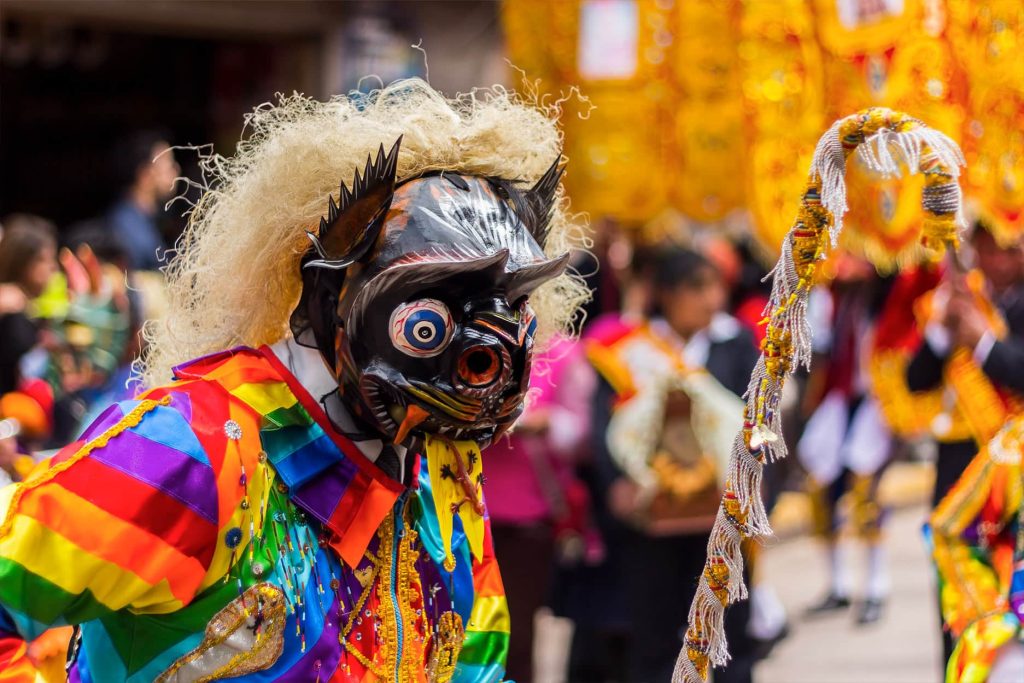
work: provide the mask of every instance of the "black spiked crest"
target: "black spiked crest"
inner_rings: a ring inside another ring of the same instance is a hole
[[[369,154],[363,173],[356,171],[350,189],[341,182],[337,204],[330,195],[327,214],[320,221],[318,235],[306,232],[319,258],[307,257],[302,268],[324,268],[334,270],[343,270],[364,257],[376,240],[382,227],[394,193],[396,178],[398,154],[402,140],[401,135],[386,154],[381,143],[375,158]]]
[[[531,234],[540,246],[544,249],[548,235],[550,220],[553,212],[555,195],[564,170],[560,163],[560,154],[535,185],[524,193],[526,201],[529,206],[529,220],[525,220],[524,223]]]

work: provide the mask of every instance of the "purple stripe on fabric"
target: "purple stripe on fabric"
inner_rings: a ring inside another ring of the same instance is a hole
[[[341,657],[341,648],[339,644],[340,626],[337,618],[339,607],[336,597],[325,614],[322,632],[316,642],[306,649],[305,653],[286,671],[281,673],[273,679],[279,683],[310,683],[318,678],[324,682],[329,680],[340,663]],[[308,591],[305,609],[316,609],[316,596]],[[327,569],[325,565],[320,565],[321,570]]]
[[[81,683],[82,680],[77,665],[73,665],[68,672],[68,677],[67,679],[68,683]]]
[[[424,591],[424,599],[427,604],[429,617],[433,621],[434,615],[455,609],[449,590],[452,582],[447,573],[443,574],[440,566],[429,557],[429,553],[422,552],[416,560],[416,571],[420,578]],[[431,597],[431,588],[436,585],[442,588]]]
[[[212,523],[216,525],[218,512],[216,480],[211,466],[199,462],[185,453],[142,437],[129,430],[113,438],[106,447],[94,450],[91,457],[167,494]]]
[[[186,422],[192,423],[192,406],[190,398],[186,392],[174,391],[167,394],[170,398],[170,407],[182,415]]]
[[[110,406],[99,415],[82,433],[80,439],[83,441],[88,441],[98,436],[115,424],[124,416],[125,412],[122,408],[123,404],[130,411],[138,402],[130,401],[132,402],[117,403]]]
[[[297,490],[292,496],[293,500],[308,512],[323,523],[327,523],[344,495],[349,485],[358,473],[358,468],[350,461],[346,459],[339,462],[321,474],[315,479]]]

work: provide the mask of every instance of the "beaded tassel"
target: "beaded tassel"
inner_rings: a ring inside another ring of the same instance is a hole
[[[855,150],[866,166],[882,176],[899,176],[903,166],[926,177],[922,201],[923,214],[922,242],[931,252],[958,245],[958,229],[964,226],[957,178],[964,159],[954,141],[904,114],[874,107],[836,122],[818,143],[797,218],[782,246],[780,258],[770,274],[773,289],[765,312],[766,336],[745,396],[744,426],[734,441],[723,499],[711,533],[706,562],[689,615],[687,634],[673,673],[672,683],[699,683],[707,679],[711,666],[723,666],[729,658],[724,629],[724,609],[731,603],[746,597],[747,591],[742,579],[743,559],[740,548],[743,539],[765,537],[772,533],[760,493],[763,465],[786,455],[779,405],[785,381],[798,366],[809,367],[811,358],[811,330],[806,316],[808,295],[818,278],[818,266],[838,241],[847,207],[845,177],[847,159]]]

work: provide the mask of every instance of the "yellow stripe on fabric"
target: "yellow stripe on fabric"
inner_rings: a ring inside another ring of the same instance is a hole
[[[81,551],[135,575],[148,584],[166,583],[171,594],[178,600],[188,602],[194,595],[206,569],[200,561],[132,520],[125,520],[64,488],[57,482],[52,482],[23,498],[17,514],[34,519],[40,524],[74,543]]]
[[[266,519],[260,519],[261,509],[266,513],[270,491],[274,478],[273,469],[267,464],[258,464],[253,472],[247,469],[248,486],[247,490],[249,506],[246,510],[241,505],[243,498],[238,496],[236,508],[227,523],[219,529],[215,551],[207,572],[199,588],[200,592],[222,580],[234,563],[241,559],[243,553],[250,553],[251,532],[260,537]],[[235,549],[229,548],[225,541],[226,534],[233,528],[238,528],[242,533],[242,540]]]
[[[19,488],[21,484],[13,483],[0,489],[0,512],[5,520],[8,514],[12,500],[16,492]]]
[[[285,382],[268,382],[264,383],[247,383],[239,386],[229,392],[249,406],[259,414],[266,415],[279,409],[290,408],[298,401]]]
[[[488,596],[475,599],[466,631],[482,631],[510,633],[510,620],[506,596]]]
[[[223,578],[246,549],[253,529],[258,536],[262,520],[258,519],[262,501],[265,511],[271,472],[267,464],[259,462],[259,455],[262,451],[259,430],[262,416],[240,398],[234,395],[228,406],[228,417],[237,423],[242,433],[240,440],[227,440],[224,456],[217,480],[218,498],[218,534],[215,552],[201,584],[200,590],[207,588]],[[225,536],[232,528],[239,528],[243,538],[236,548],[229,548],[224,541]],[[241,507],[244,500],[248,500],[248,510]],[[240,484],[243,471],[246,479],[245,485]]]
[[[89,590],[97,601],[114,611],[128,606],[145,608],[150,613],[170,613],[182,608],[184,604],[172,595],[166,580],[152,586],[135,574],[83,550],[70,540],[32,518],[22,515],[14,515],[10,521],[11,534],[0,540],[0,555],[23,566],[27,571],[42,577],[66,592],[77,595]]]
[[[29,479],[19,484],[7,506],[3,523],[0,527],[0,538],[5,537],[11,530],[12,519],[17,507],[18,501],[26,492],[49,481],[62,472],[70,468],[73,464],[87,456],[95,449],[105,447],[109,441],[127,429],[138,425],[145,414],[159,406],[170,405],[170,395],[156,401],[147,399],[140,401],[137,406],[101,434],[83,445],[76,453],[66,460],[45,470],[35,469]]]

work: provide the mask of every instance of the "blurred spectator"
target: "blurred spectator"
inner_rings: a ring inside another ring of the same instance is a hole
[[[486,495],[496,553],[499,559],[512,622],[517,624],[511,637],[506,673],[511,680],[528,681],[537,678],[532,666],[535,614],[547,601],[555,560],[577,560],[586,549],[588,530],[588,497],[571,468],[588,433],[588,411],[594,378],[575,341],[561,338],[545,353],[534,360],[529,405],[509,438],[493,444],[486,454],[488,466]]]
[[[840,500],[847,495],[850,499],[848,526],[867,546],[868,563],[865,592],[856,619],[862,625],[878,621],[890,588],[882,534],[885,511],[877,497],[880,479],[893,451],[893,438],[869,383],[867,360],[877,318],[887,287],[867,261],[846,254],[837,257],[836,275],[831,289],[819,288],[812,291],[808,313],[814,333],[813,350],[818,356],[812,366],[803,412],[810,417],[797,448],[798,458],[808,472],[816,534],[825,542],[829,558],[830,584],[827,596],[807,610],[812,616],[844,609],[851,605],[851,575],[840,534],[843,525],[839,510]]]
[[[620,224],[612,218],[605,217],[594,222],[592,226],[593,245],[590,250],[574,250],[572,264],[584,278],[592,293],[592,298],[584,305],[585,325],[605,314],[613,313],[619,310],[621,304],[623,283],[627,278],[633,249]]]
[[[768,303],[771,290],[771,281],[766,281],[767,271],[758,260],[758,256],[754,251],[756,247],[751,239],[744,239],[736,247],[740,263],[736,284],[732,291],[730,309],[735,317],[753,334],[759,345],[764,339],[766,327],[762,322],[764,318],[764,311]]]
[[[29,303],[43,294],[58,270],[56,236],[54,225],[37,216],[18,214],[5,219],[3,236],[0,240],[0,396],[17,388],[20,377],[19,366],[23,357],[39,342],[39,329],[28,313]]]
[[[169,136],[160,131],[140,131],[123,140],[116,148],[114,162],[123,190],[121,198],[110,209],[107,219],[111,231],[127,255],[130,268],[136,270],[158,270],[161,266],[160,254],[166,247],[156,219],[162,204],[172,196],[180,170],[168,141]]]
[[[630,613],[629,681],[668,681],[680,647],[687,614],[703,564],[710,531],[717,511],[732,440],[742,421],[741,394],[745,391],[757,354],[751,335],[724,310],[728,295],[723,279],[713,264],[693,251],[667,247],[654,253],[652,273],[655,316],[636,325],[619,327],[587,347],[601,378],[594,400],[593,443],[595,466],[610,512],[618,521],[624,545],[621,580]],[[750,605],[741,602],[727,612],[726,629],[733,658],[728,667],[715,672],[716,681],[750,681],[754,650],[746,631]]]
[[[912,391],[924,391],[942,387],[949,399],[944,411],[933,420],[932,431],[939,444],[932,504],[936,507],[961,476],[982,445],[993,435],[977,433],[976,419],[1005,411],[1006,396],[1024,396],[1024,249],[1020,243],[1002,248],[981,220],[975,224],[970,242],[978,270],[966,273],[953,263],[947,268],[942,281],[921,312],[924,326],[923,341],[907,369],[907,384]],[[953,653],[953,643],[948,632],[943,630],[943,667]],[[969,426],[968,437],[958,427],[965,417]],[[995,391],[995,404],[986,401]]]

